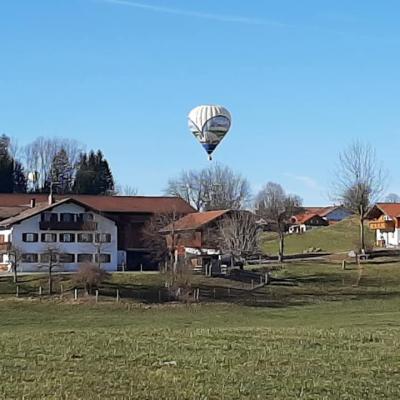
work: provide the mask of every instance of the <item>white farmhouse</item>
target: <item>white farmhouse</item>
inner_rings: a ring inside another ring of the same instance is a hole
[[[369,228],[376,231],[376,244],[381,247],[396,247],[400,246],[400,203],[376,203],[367,214],[367,219],[370,219]]]
[[[41,271],[48,263],[49,254],[54,254],[56,264],[61,271],[76,271],[83,263],[93,263],[108,271],[117,271],[118,256],[117,243],[117,227],[114,221],[102,215],[87,205],[73,198],[66,198],[55,202],[49,195],[49,201],[44,203],[37,203],[33,200],[30,207],[16,215],[0,222],[0,270],[10,270],[13,259],[18,255],[18,271],[23,272]]]

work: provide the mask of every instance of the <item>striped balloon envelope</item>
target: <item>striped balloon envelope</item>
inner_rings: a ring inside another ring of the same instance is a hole
[[[212,159],[212,154],[216,148],[228,132],[231,126],[231,113],[225,108],[218,105],[202,105],[195,108],[189,113],[188,118],[189,129],[204,148],[208,155],[210,160]]]

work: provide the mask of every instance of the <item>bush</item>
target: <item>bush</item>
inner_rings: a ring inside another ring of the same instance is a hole
[[[88,294],[93,294],[93,289],[97,289],[101,283],[108,279],[111,276],[107,272],[98,266],[90,263],[88,263],[81,266],[75,274],[74,279],[75,284],[83,286]]]

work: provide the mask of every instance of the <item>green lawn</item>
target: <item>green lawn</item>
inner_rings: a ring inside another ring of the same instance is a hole
[[[400,265],[392,260],[366,264],[361,271],[354,266],[344,271],[336,264],[291,263],[273,273],[280,283],[253,291],[236,283],[230,296],[219,300],[204,298],[201,304],[184,305],[152,302],[153,292],[163,285],[159,275],[117,274],[105,288],[118,284],[131,289],[118,305],[113,298],[104,297],[99,305],[90,300],[76,303],[66,295],[64,299],[35,298],[29,290],[42,281],[41,277],[23,277],[27,292],[18,299],[11,298],[7,278],[0,281],[0,332],[1,399],[300,399],[400,399]],[[194,277],[194,286],[215,287],[223,294],[229,285],[228,280]],[[68,277],[64,277],[64,286],[68,285]],[[146,302],[134,296],[137,292]]]
[[[359,240],[359,226],[357,220],[353,218],[348,218],[334,225],[314,229],[301,234],[286,235],[285,246],[285,253],[290,254],[302,253],[309,248],[319,248],[325,252],[337,252],[348,251],[358,247]],[[279,245],[276,234],[267,232],[264,236],[262,247],[263,251],[267,254],[276,255],[278,251]],[[367,241],[371,246],[374,242],[374,233],[366,227]]]

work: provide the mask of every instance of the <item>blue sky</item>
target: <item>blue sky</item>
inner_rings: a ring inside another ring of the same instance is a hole
[[[374,145],[390,174],[389,191],[400,192],[400,177],[398,173],[400,138],[400,78],[400,27],[398,20],[400,5],[399,1],[297,0],[266,1],[212,0],[193,1],[185,0],[46,0],[2,0],[0,4],[0,131],[16,138],[23,145],[39,135],[69,137],[85,142],[87,148],[102,149],[109,160],[115,177],[119,183],[138,187],[140,194],[161,194],[167,180],[184,169],[199,168],[209,165],[206,154],[188,131],[186,117],[190,109],[200,104],[222,104],[231,111],[233,119],[231,132],[215,152],[214,160],[231,167],[249,179],[255,191],[268,181],[280,182],[288,191],[301,195],[307,204],[325,204],[338,152],[355,138],[367,141]]]

